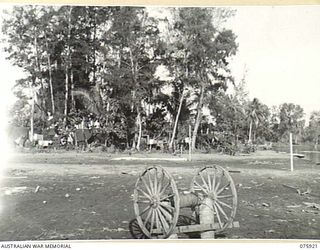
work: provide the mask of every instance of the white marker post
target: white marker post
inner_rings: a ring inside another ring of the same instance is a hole
[[[293,148],[292,137],[292,133],[290,133],[290,158],[291,172],[293,171]]]

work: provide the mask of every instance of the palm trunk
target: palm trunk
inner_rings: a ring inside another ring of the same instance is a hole
[[[202,82],[200,89],[200,94],[199,101],[197,109],[197,114],[194,128],[192,138],[192,150],[195,150],[196,140],[199,127],[202,116],[202,110],[204,95],[204,87]]]
[[[183,90],[180,100],[180,101],[177,114],[176,117],[173,130],[171,139],[169,145],[169,149],[172,150],[173,146],[174,140],[176,133],[178,123],[180,114],[181,112],[182,106],[184,99],[184,90]]]

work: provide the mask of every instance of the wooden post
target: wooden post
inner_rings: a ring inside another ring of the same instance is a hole
[[[199,214],[200,220],[200,225],[203,224],[214,224],[214,216],[213,205],[214,201],[210,198],[206,198],[201,202]],[[204,239],[214,239],[215,235],[215,232],[212,230],[210,231],[201,232],[201,238]]]
[[[192,159],[192,151],[191,136],[191,125],[189,125],[189,161],[193,160]]]
[[[292,137],[292,133],[290,133],[290,159],[291,173],[293,170],[293,148]]]

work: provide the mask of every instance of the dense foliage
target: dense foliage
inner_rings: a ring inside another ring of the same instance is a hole
[[[232,31],[224,27],[224,23],[234,14],[233,10],[222,8],[174,8],[150,9],[139,7],[51,6],[17,6],[5,15],[2,32],[5,36],[5,49],[12,64],[21,67],[25,72],[26,78],[18,80],[13,90],[18,98],[11,110],[11,126],[28,127],[32,134],[46,134],[52,128],[55,134],[67,138],[72,137],[71,144],[77,145],[77,138],[86,138],[86,143],[98,143],[122,149],[129,148],[139,150],[152,146],[151,140],[170,150],[176,150],[179,146],[183,147],[190,140],[192,148],[207,149],[216,148],[233,152],[239,149],[240,144],[264,143],[270,141],[286,140],[290,131],[296,135],[295,141],[304,139],[318,143],[319,129],[319,115],[316,111],[312,116],[309,127],[305,128],[302,108],[298,105],[284,103],[278,108],[271,109],[257,99],[249,100],[245,88],[245,78],[239,83],[235,83],[229,67],[230,60],[237,50],[236,36]],[[91,135],[79,134],[78,130],[90,130]],[[232,95],[226,89],[233,89]]]

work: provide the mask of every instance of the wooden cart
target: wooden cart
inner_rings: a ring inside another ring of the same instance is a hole
[[[214,238],[214,234],[231,227],[239,227],[239,223],[234,221],[237,208],[237,194],[234,182],[229,172],[217,165],[201,167],[192,179],[189,192],[185,193],[179,193],[174,179],[165,169],[160,166],[147,167],[140,175],[135,185],[133,198],[134,202],[134,210],[138,226],[145,238],[171,238],[180,233],[201,232],[201,238]],[[197,222],[190,225],[177,226],[180,210],[184,208],[190,208],[193,212],[193,221]]]

